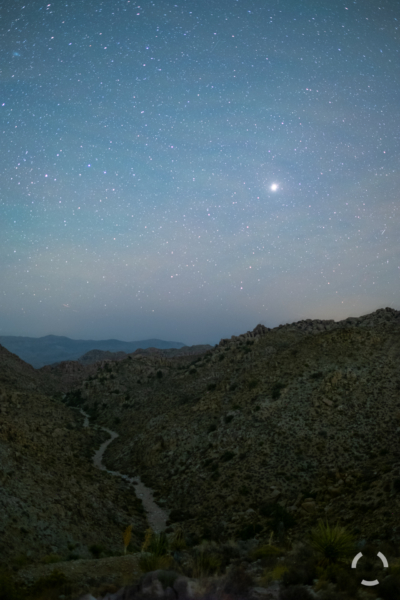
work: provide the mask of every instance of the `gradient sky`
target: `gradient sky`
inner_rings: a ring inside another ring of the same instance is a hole
[[[400,130],[400,12],[395,1],[278,0],[158,1],[69,1],[48,3],[16,0],[3,4],[1,11],[0,134],[0,335],[65,335],[72,338],[137,340],[155,337],[189,344],[216,344],[222,338],[243,333],[261,323],[269,327],[309,318],[342,320],[388,306],[400,310],[400,172],[399,168]]]

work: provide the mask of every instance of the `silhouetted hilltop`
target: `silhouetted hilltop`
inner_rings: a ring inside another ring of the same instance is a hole
[[[38,338],[14,336],[0,336],[0,344],[29,364],[38,369],[43,366],[69,360],[77,360],[88,351],[95,350],[114,352],[122,351],[126,353],[131,353],[140,348],[147,349],[145,348],[154,347],[162,349],[175,348],[181,348],[185,344],[178,342],[154,339],[126,342],[114,339],[104,340],[76,340],[63,336],[48,335],[43,337]]]

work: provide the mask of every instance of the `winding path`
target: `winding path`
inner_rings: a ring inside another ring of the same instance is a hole
[[[153,490],[145,486],[141,481],[139,476],[132,478],[117,471],[109,471],[102,463],[102,459],[105,451],[108,446],[115,438],[119,437],[119,434],[107,428],[96,425],[94,427],[107,432],[111,436],[109,440],[105,441],[95,453],[93,459],[94,466],[115,476],[121,477],[135,486],[135,492],[136,496],[142,499],[144,507],[146,511],[149,524],[153,531],[159,533],[165,530],[167,521],[169,516],[168,513],[156,504],[153,498]],[[89,415],[84,412],[83,409],[78,409],[85,418],[83,425],[85,427],[89,427]]]

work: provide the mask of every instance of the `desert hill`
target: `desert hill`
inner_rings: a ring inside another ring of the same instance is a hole
[[[184,343],[155,339],[151,339],[138,341],[128,342],[113,339],[105,340],[76,340],[63,336],[48,335],[40,338],[36,338],[19,336],[0,336],[0,344],[7,349],[37,369],[47,365],[65,361],[77,360],[84,354],[94,349],[112,352],[122,352],[130,353],[140,348],[145,348],[154,347],[163,349],[184,347]]]
[[[400,379],[398,372],[400,353],[400,312],[386,307],[368,315],[337,322],[310,319],[270,329],[261,325],[246,334],[226,339],[202,354],[170,356],[156,351],[136,352],[120,360],[102,360],[87,364],[70,361],[36,370],[0,346],[0,552],[4,564],[22,553],[33,562],[46,555],[91,557],[90,545],[101,544],[112,552],[121,551],[122,533],[128,524],[133,523],[133,546],[140,547],[148,522],[142,506],[125,482],[92,466],[91,456],[108,435],[94,428],[96,424],[114,430],[121,436],[112,442],[103,457],[107,468],[132,476],[139,474],[143,482],[156,491],[157,502],[171,513],[167,533],[179,525],[193,541],[206,537],[217,539],[268,539],[271,534],[301,541],[320,516],[345,525],[359,537],[400,544],[398,525],[400,514]],[[84,428],[77,407],[90,414],[91,427]]]
[[[156,491],[171,512],[171,522],[178,522],[192,533],[201,537],[217,531],[222,535],[247,536],[269,531],[277,514],[294,536],[301,536],[318,517],[329,517],[355,529],[361,534],[386,539],[397,538],[396,528],[399,519],[398,494],[400,487],[400,378],[397,371],[400,354],[400,312],[387,308],[362,317],[340,321],[306,320],[269,329],[261,325],[244,335],[225,340],[188,366],[168,360],[140,356],[109,364],[83,383],[78,394],[69,394],[63,401],[84,407],[98,425],[113,422],[120,436],[110,447],[105,456],[106,467],[132,475],[139,473],[143,481]]]
[[[49,375],[40,373],[4,348],[0,346],[0,544],[1,567],[10,566],[10,559],[22,557],[34,562],[47,555],[58,553],[66,557],[74,553],[91,559],[90,545],[102,544],[114,552],[123,550],[122,533],[129,523],[133,523],[136,530],[132,540],[143,535],[146,525],[142,504],[118,479],[93,467],[91,459],[93,453],[109,436],[93,429],[83,429],[79,413],[62,404],[58,398],[58,382]]]

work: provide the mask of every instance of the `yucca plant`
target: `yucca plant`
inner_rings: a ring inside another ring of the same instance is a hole
[[[183,531],[180,527],[175,532],[170,544],[170,546],[171,550],[175,550],[177,551],[185,549],[187,547],[186,544]]]
[[[160,532],[162,533],[152,535],[148,548],[149,552],[150,552],[157,556],[163,556],[167,554],[168,550],[168,539],[165,531]]]
[[[143,542],[141,555],[139,559],[139,567],[145,572],[160,569],[167,569],[172,565],[173,561],[172,557],[167,555],[168,549],[168,540],[165,532],[155,534],[151,528],[146,530],[144,544]]]
[[[354,551],[354,537],[344,528],[337,524],[333,527],[326,523],[320,520],[317,527],[312,530],[311,537],[311,545],[321,557],[320,563],[325,566],[342,561],[352,555]]]

